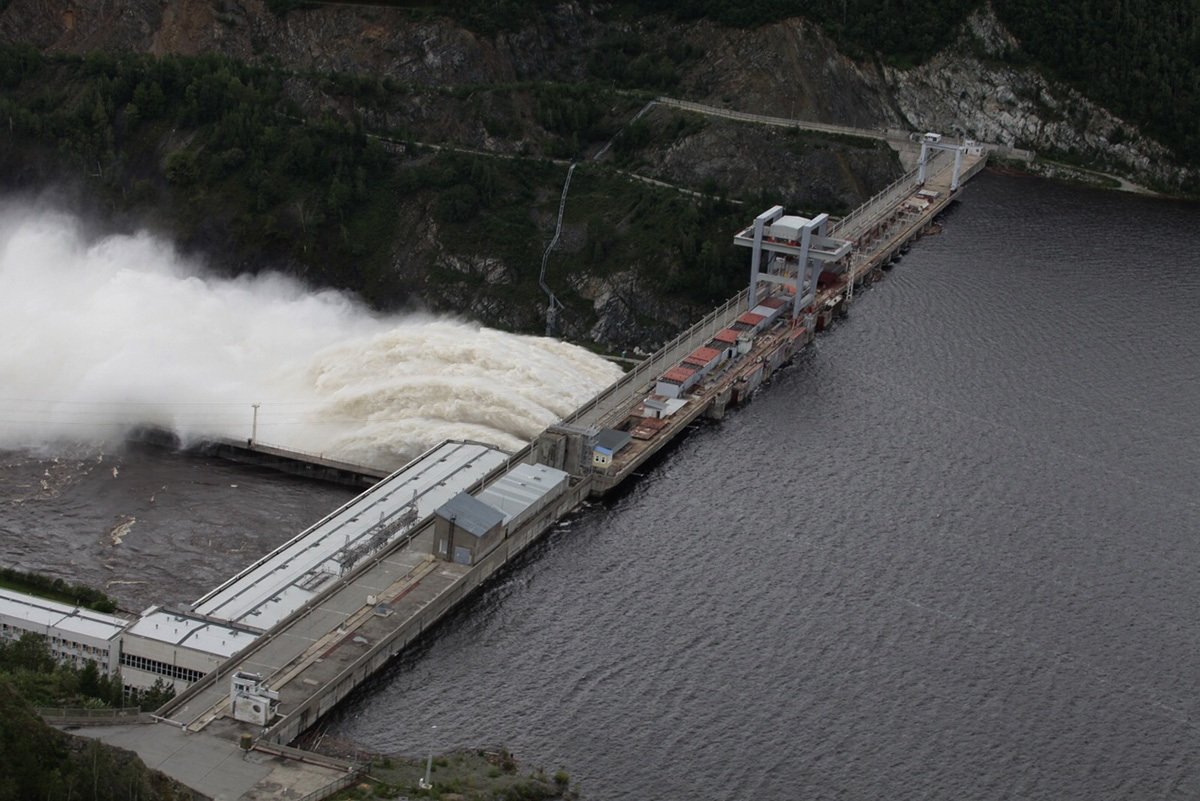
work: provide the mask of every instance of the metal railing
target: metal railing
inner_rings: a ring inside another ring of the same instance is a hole
[[[391,631],[377,639],[367,650],[344,666],[290,714],[306,708],[317,711],[331,695],[335,695],[334,705],[344,698],[346,693],[339,694],[348,679],[365,668],[363,680],[379,668],[368,667],[384,653],[384,662],[399,653],[400,649],[393,650],[393,645],[405,630],[415,625],[423,632],[455,607],[461,600],[479,587],[498,567],[492,564],[483,578],[464,590],[464,580],[477,571],[482,570],[489,559],[500,559],[501,566],[511,557],[507,552],[501,560],[501,551],[497,547],[422,607],[403,620],[398,622]],[[565,493],[532,517],[519,525],[518,529],[537,525],[536,521],[548,515],[552,521],[560,518],[554,512],[554,507],[568,501],[570,508],[575,508],[588,493],[591,481],[590,477],[568,489]],[[268,727],[256,741],[256,748],[262,742],[264,750],[289,747],[276,744],[272,739],[286,733],[292,721],[285,715]],[[534,446],[530,444],[512,456],[507,463],[496,468],[487,476],[480,479],[465,491],[473,493],[493,477],[508,471],[514,465],[528,456]],[[434,608],[443,598],[447,599],[441,609]]]
[[[333,769],[345,771],[350,774],[360,774],[366,771],[368,764],[361,762],[347,760],[278,743],[256,742],[253,749]]]
[[[149,715],[144,715],[139,707],[104,708],[37,707],[34,709],[38,715],[49,722],[60,722],[64,721],[79,722],[85,721],[96,724],[115,723],[136,723],[150,720]]]
[[[568,425],[577,421],[630,385],[641,386],[639,382],[643,382],[667,360],[670,353],[682,343],[692,338],[699,332],[711,327],[714,334],[717,329],[715,325],[716,321],[725,319],[732,309],[741,307],[748,297],[749,290],[747,287],[674,338],[587,402],[559,421],[559,425]]]
[[[205,440],[201,443],[208,442],[240,449],[247,452],[291,458],[336,469],[340,469],[373,477],[377,475],[385,477],[395,471],[388,468],[378,466],[353,463],[329,457],[322,453],[306,451],[295,448],[263,442],[257,439],[243,441],[224,437]]]
[[[226,677],[253,655],[264,649],[297,622],[327,602],[334,594],[351,586],[365,573],[411,542],[432,524],[432,514],[413,523],[406,532],[383,549],[359,564],[351,572],[339,577],[259,637],[244,650],[228,658],[203,678],[187,687],[156,712],[168,716],[211,688],[220,692],[216,685],[222,676]],[[531,442],[508,457],[505,461],[469,486],[464,491],[472,494],[517,464],[526,461],[534,449]],[[357,500],[356,497],[325,518],[331,517]],[[439,444],[408,464],[418,460],[442,445]]]
[[[297,801],[321,801],[331,796],[335,793],[350,786],[359,780],[360,774],[354,773],[337,779],[325,786],[317,790],[313,791],[302,797]]]
[[[837,235],[847,231],[853,231],[853,226],[858,224],[871,213],[874,207],[885,199],[915,186],[921,168],[917,167],[906,173],[845,216],[833,224],[830,229],[830,235]],[[943,153],[936,151],[927,158],[926,172]],[[841,238],[854,238],[845,236]]]

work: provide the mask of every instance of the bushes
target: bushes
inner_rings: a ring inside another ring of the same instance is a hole
[[[95,589],[79,584],[70,584],[59,578],[52,578],[36,573],[20,571],[10,568],[0,568],[0,587],[6,587],[13,590],[69,604],[78,605],[103,613],[112,613],[117,607],[115,600]]]
[[[114,801],[120,799],[140,799],[152,801],[191,797],[191,793],[182,790],[162,777],[151,773],[132,753],[111,748],[95,740],[82,741],[52,728],[37,717],[29,703],[4,675],[0,675],[0,801],[23,801],[27,799],[45,799],[49,801]]]
[[[308,265],[312,279],[343,287],[351,264],[357,271],[386,260],[387,231],[377,231],[351,242],[342,234],[349,218],[374,215],[367,208],[389,202],[383,190],[392,181],[391,160],[356,122],[329,117],[303,122],[284,96],[280,72],[216,56],[156,58],[137,54],[92,54],[83,59],[37,56],[21,49],[0,47],[0,80],[14,85],[0,101],[0,112],[12,120],[13,138],[25,151],[57,149],[42,156],[61,170],[85,177],[120,205],[144,204],[169,215],[186,246],[190,237],[207,238],[213,226],[228,226],[240,233],[238,245],[252,249],[267,248]],[[381,83],[358,81],[347,85],[377,94]]]

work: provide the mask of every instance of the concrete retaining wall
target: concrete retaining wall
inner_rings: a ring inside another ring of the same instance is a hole
[[[290,742],[302,733],[303,729],[323,716],[430,627],[436,623],[495,573],[534,542],[559,519],[577,508],[590,490],[590,478],[570,488],[556,501],[512,533],[458,581],[372,647],[304,705],[290,712],[287,718],[272,726],[261,739],[276,743]]]

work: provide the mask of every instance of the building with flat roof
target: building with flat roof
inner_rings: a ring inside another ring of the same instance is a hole
[[[450,499],[435,512],[435,550],[437,555],[443,559],[466,565],[474,565],[498,545],[503,536],[503,513],[464,491]]]
[[[592,447],[593,456],[592,461],[592,467],[603,469],[610,465],[615,455],[631,441],[631,436],[629,432],[606,428],[600,430]]]
[[[568,486],[569,475],[563,471],[541,464],[521,463],[476,494],[476,498],[501,512],[503,516],[503,524],[509,532],[543,509],[549,501],[561,495]],[[629,435],[622,432],[612,432],[624,434],[624,442],[629,442]],[[601,431],[601,437],[612,430],[605,429]]]
[[[473,495],[463,492],[446,502],[435,512],[434,552],[437,557],[472,566],[493,550],[509,533],[523,525],[565,492],[569,483],[569,476],[566,472],[541,464],[520,463]]]
[[[126,686],[142,689],[151,687],[160,679],[179,691],[208,674],[225,660],[252,644],[258,638],[258,633],[244,628],[225,624],[187,613],[152,607],[135,623],[126,630],[122,638],[120,661],[123,682]]]
[[[199,599],[192,607],[199,615],[262,631],[268,630],[369,557],[405,535],[443,504],[505,463],[508,453],[481,443],[447,441],[435,447]]]
[[[117,668],[120,650],[120,635],[129,622],[119,617],[68,605],[5,589],[0,589],[0,639],[15,640],[28,633],[44,636],[47,645],[55,659],[81,668],[88,661],[94,661],[103,672],[111,673]]]

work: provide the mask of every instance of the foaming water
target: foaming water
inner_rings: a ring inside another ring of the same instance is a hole
[[[259,403],[257,437],[261,441],[367,463],[396,464],[447,438],[471,438],[513,449],[621,374],[617,367],[584,349],[549,339],[503,333],[466,322],[420,314],[390,317],[374,314],[341,292],[313,291],[278,274],[226,280],[209,276],[162,240],[147,233],[89,238],[79,220],[64,213],[23,211],[10,205],[0,210],[0,358],[0,447],[28,447],[52,441],[115,439],[138,423],[171,427],[185,437],[250,437],[254,403]]]

